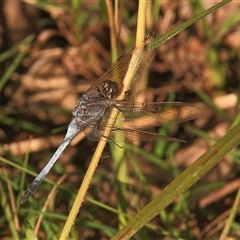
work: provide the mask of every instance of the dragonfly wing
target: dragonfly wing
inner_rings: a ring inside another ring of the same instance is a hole
[[[175,123],[184,122],[198,117],[201,115],[201,111],[193,105],[186,103],[164,103],[160,102],[154,103],[131,103],[123,101],[119,101],[107,100],[106,104],[109,108],[105,112],[101,119],[97,122],[93,121],[89,127],[83,130],[90,140],[98,141],[102,137],[104,137],[104,129],[108,127],[108,121],[110,117],[111,107],[117,108],[120,112],[108,138],[110,140],[115,140],[116,136],[118,142],[130,142],[158,140],[181,141],[181,140],[153,133],[138,130],[138,129],[159,126],[169,123]]]
[[[116,102],[114,106],[120,111],[120,114],[116,121],[116,125],[120,124],[124,128],[145,128],[159,126],[169,123],[173,124],[174,123],[178,123],[188,121],[197,118],[201,116],[201,112],[198,108],[191,104],[185,103],[175,102],[169,103],[171,102],[165,103],[160,102],[152,103],[138,103],[138,102],[131,104],[127,102],[122,102],[118,101],[120,102]]]
[[[131,142],[148,141],[156,141],[160,140],[169,141],[186,142],[184,141],[179,139],[153,133],[145,131],[139,130],[135,130],[124,128],[123,129],[117,128],[113,128],[112,132],[112,136],[114,136],[117,142],[123,142],[121,141],[127,142]]]
[[[88,139],[94,141],[99,141],[99,140],[103,135],[103,131],[101,131],[99,130],[97,125],[89,124],[90,125],[83,130],[83,131],[85,135],[85,137],[86,135]]]
[[[130,61],[132,57],[133,51],[131,51],[128,53],[118,58],[108,69],[104,75],[103,75],[91,86],[90,87],[87,92],[95,88],[102,88],[102,84],[107,81],[109,80],[113,82],[117,85],[118,89],[118,95],[122,92],[123,88],[123,81],[130,65]],[[144,56],[139,68],[137,72],[133,77],[132,82],[136,79],[143,68],[147,65],[154,54],[154,51],[148,51],[147,46],[148,46],[146,43],[146,49],[143,56]],[[128,90],[127,88],[126,91]],[[113,96],[116,97],[118,96]]]
[[[116,83],[117,83],[118,87],[119,93],[122,91],[123,87],[123,80],[127,71],[132,55],[132,51],[131,51],[125,55],[118,58],[99,79],[91,86],[90,87],[88,90],[89,91],[99,86],[104,82],[107,80],[110,80]]]
[[[182,140],[178,139],[149,132],[136,129],[121,128],[115,126],[111,128],[110,136],[106,137],[108,142],[112,141],[115,142],[121,143],[126,142],[133,142],[131,143],[142,141],[155,141],[159,140],[172,141],[185,142]],[[107,124],[103,119],[98,125],[94,125],[90,126],[89,127],[84,129],[84,132],[89,139],[92,140],[97,141],[102,137],[104,137],[104,130],[111,126],[107,126]]]

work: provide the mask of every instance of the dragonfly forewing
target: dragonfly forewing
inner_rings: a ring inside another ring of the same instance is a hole
[[[90,87],[87,91],[87,92],[97,88],[98,89],[102,87],[102,83],[103,83],[110,80],[116,84],[118,88],[118,95],[113,97],[115,98],[122,92],[123,88],[123,81],[128,70],[130,64],[129,64],[132,57],[133,51],[133,50],[128,53],[118,58],[97,81],[92,85]],[[144,53],[144,57],[141,62],[139,68],[138,72],[133,76],[132,81],[133,83],[135,79],[136,79],[143,68],[147,65],[154,54],[154,51],[150,51],[146,50]],[[127,89],[126,92],[129,90],[131,89]]]
[[[174,123],[184,122],[198,117],[201,115],[201,111],[193,105],[186,103],[179,103],[175,102],[171,103],[135,103],[110,101],[106,101],[106,104],[109,108],[105,112],[102,118],[95,122],[96,121],[91,122],[89,127],[84,130],[86,136],[91,140],[97,141],[102,137],[106,137],[104,134],[104,129],[111,128],[111,134],[106,138],[110,141],[114,141],[117,139],[118,142],[127,142],[150,141],[162,140],[173,141],[184,141],[174,138],[140,130],[138,129],[159,126],[169,123],[173,124]],[[121,111],[120,112],[113,127],[107,125],[110,117],[112,107],[114,107]]]
[[[116,119],[116,124],[121,123],[123,128],[145,128],[152,127],[161,126],[168,123],[169,124],[179,123],[191,120],[197,118],[201,116],[201,110],[194,106],[188,103],[172,102],[165,103],[161,102],[151,103],[135,103],[131,104],[127,102],[119,102],[114,105],[120,112],[120,116]]]
[[[105,105],[106,109],[102,117],[100,126],[102,127],[106,126],[111,114],[111,109],[115,108],[120,111],[115,123],[116,126],[122,126],[122,128],[128,128],[130,129],[139,128],[139,129],[152,127],[161,126],[165,124],[172,124],[184,122],[195,119],[201,116],[202,114],[201,110],[193,105],[188,103],[176,102],[158,102],[142,103],[140,102],[130,103],[126,101],[122,101],[106,100]],[[96,103],[95,103],[90,106],[94,108]]]

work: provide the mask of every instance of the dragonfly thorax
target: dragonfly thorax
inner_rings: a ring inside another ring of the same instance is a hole
[[[101,118],[103,115],[105,111],[106,105],[105,101],[106,101],[102,96],[100,92],[96,91],[93,90],[86,93],[81,96],[78,101],[73,111],[73,116],[79,125],[82,124],[86,125],[94,120],[95,121]]]

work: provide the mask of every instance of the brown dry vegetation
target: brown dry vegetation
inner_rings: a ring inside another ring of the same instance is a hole
[[[34,1],[2,1],[0,5],[0,41],[1,53],[6,52],[32,33],[34,38],[27,46],[23,44],[19,45],[16,52],[1,62],[0,75],[4,75],[22,50],[27,52],[22,59],[1,89],[0,98],[1,109],[0,122],[1,156],[20,165],[29,154],[29,168],[37,172],[44,166],[62,140],[71,117],[71,113],[79,96],[104,73],[111,63],[110,38],[105,2],[86,1],[81,4],[78,9],[70,8],[70,2],[64,1],[54,1],[56,5],[43,5],[39,8]],[[190,102],[203,109],[203,116],[191,123],[184,124],[170,132],[171,136],[186,140],[188,144],[181,144],[173,154],[159,153],[153,143],[145,143],[140,146],[149,153],[154,153],[171,165],[171,156],[176,162],[176,169],[183,170],[209,148],[214,141],[224,135],[239,112],[238,102],[240,75],[239,51],[240,47],[240,24],[231,25],[221,36],[218,29],[230,18],[240,13],[240,4],[235,1],[180,33],[157,49],[155,58],[149,65],[149,77],[147,89],[133,89],[134,100],[141,101],[164,101],[169,100]],[[174,239],[173,229],[179,232],[179,236],[186,239],[217,239],[240,184],[239,171],[239,153],[236,148],[235,154],[227,156],[199,182],[185,198],[186,208],[176,210],[179,199],[164,212],[168,215],[168,220],[155,219],[152,224],[159,227],[156,231],[148,230],[148,239]],[[50,205],[48,212],[58,214],[62,217],[50,219],[58,227],[63,225],[65,217],[68,213],[75,192],[81,182],[87,167],[97,144],[86,139],[80,134],[66,150],[59,160],[56,167],[47,177],[56,182],[64,172],[67,176],[62,185],[70,189],[61,189]],[[148,188],[135,177],[134,167],[129,163],[130,178],[128,187],[130,191],[128,198],[127,214],[133,215],[149,202],[151,198],[160,192],[174,177],[174,171],[170,169],[161,169],[134,151],[127,154],[126,159],[134,156],[148,183]],[[99,207],[86,200],[76,224],[75,237],[83,239],[108,239],[109,237],[101,228],[96,226],[96,222],[114,228],[118,228],[118,220],[115,214]],[[118,200],[115,172],[109,149],[107,148],[88,193],[88,197],[115,208]],[[161,1],[161,9],[148,28],[156,34],[160,35],[179,23],[191,18],[199,10],[187,1]],[[124,54],[134,46],[137,6],[137,1],[124,2],[120,1],[119,35],[118,39],[120,52]],[[39,189],[35,195],[35,200],[21,207],[15,226],[21,237],[25,236],[23,222],[27,222],[27,208],[40,210],[51,188],[44,182],[45,191]],[[15,205],[22,193],[16,186],[20,184],[21,170],[0,161],[2,179],[11,179],[13,194],[8,193],[8,199],[14,199]],[[11,234],[7,220],[3,217],[6,213],[2,204],[0,226],[0,239],[8,239]],[[238,213],[232,235],[236,239],[240,234]],[[45,227],[41,227],[38,233],[40,239],[50,239]],[[203,7],[208,9],[214,1],[202,1]],[[32,180],[32,176],[27,175],[24,188]],[[2,187],[6,193],[10,191],[3,180]],[[202,130],[202,132],[191,131],[190,126]],[[208,107],[214,102],[218,110]],[[202,91],[210,100],[202,99]],[[166,238],[166,231],[171,235]],[[55,235],[61,231],[61,226]]]

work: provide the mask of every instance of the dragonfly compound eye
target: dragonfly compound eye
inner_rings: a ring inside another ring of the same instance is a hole
[[[104,98],[111,99],[116,98],[119,94],[119,90],[117,85],[118,84],[110,80],[107,80],[103,82],[101,87],[99,89],[101,93],[104,97]]]

